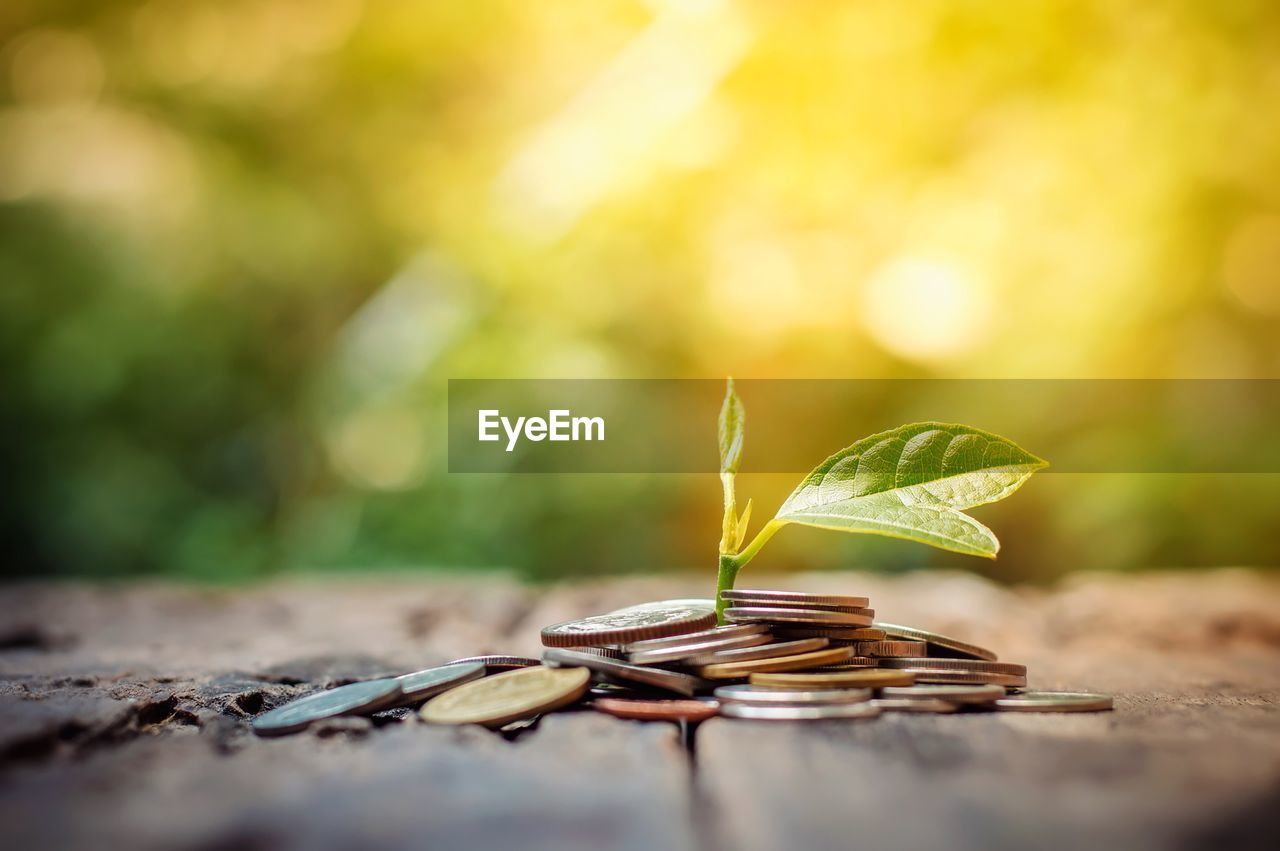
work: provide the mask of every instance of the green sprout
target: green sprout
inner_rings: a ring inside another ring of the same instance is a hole
[[[866,437],[832,455],[811,471],[744,548],[753,503],[749,500],[740,515],[737,510],[735,479],[741,463],[745,433],[745,412],[730,377],[719,417],[720,476],[724,495],[724,513],[720,543],[716,601],[718,618],[724,623],[722,592],[733,588],[738,573],[785,524],[798,524],[853,533],[873,534],[921,542],[945,550],[994,559],[1000,544],[993,531],[963,512],[967,509],[1001,500],[1019,488],[1033,473],[1049,464],[1004,438],[969,426],[931,422],[906,425]]]

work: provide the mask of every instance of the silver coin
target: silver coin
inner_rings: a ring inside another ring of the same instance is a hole
[[[801,640],[763,644],[758,646],[734,650],[726,650],[703,654],[685,660],[686,665],[699,666],[732,662],[751,661],[806,653],[822,649],[828,645],[828,638],[808,638]]]
[[[396,705],[402,706],[423,701],[452,687],[484,676],[487,670],[486,665],[478,661],[464,664],[453,663],[404,675],[396,678],[400,683],[403,695]]]
[[[779,590],[751,589],[732,589],[721,592],[720,596],[724,600],[735,604],[785,606],[791,606],[797,608],[819,608],[829,606],[838,606],[857,608],[866,608],[869,604],[868,598],[864,597]]]
[[[791,721],[842,720],[869,719],[877,717],[882,710],[869,701],[860,703],[804,706],[764,706],[736,703],[722,703],[720,710],[722,716],[741,719]]]
[[[284,735],[302,730],[312,723],[329,718],[360,714],[369,714],[394,705],[402,695],[401,683],[396,677],[355,683],[307,695],[257,716],[252,723],[253,732],[261,736]]]
[[[890,638],[923,641],[930,646],[930,656],[973,658],[991,661],[997,660],[997,654],[985,648],[926,630],[913,627],[876,621],[874,627],[883,630]]]
[[[468,657],[452,661],[445,664],[452,665],[461,665],[479,662],[484,665],[489,672],[502,671],[525,667],[533,667],[541,664],[538,659],[520,656],[493,654]]]
[[[954,703],[987,703],[1006,696],[1007,692],[1003,686],[995,685],[953,685],[930,684],[924,685],[889,687],[881,688],[881,694],[884,698],[901,699],[942,700]]]
[[[628,658],[626,652],[615,646],[577,646],[569,648],[577,651],[610,659],[625,661]]]
[[[781,608],[742,606],[734,606],[726,609],[724,613],[725,618],[732,622],[797,623],[831,626],[871,626],[874,614],[873,610],[864,610],[868,613],[854,613],[794,608]]]
[[[565,621],[542,628],[541,635],[543,645],[557,647],[596,646],[633,643],[637,641],[705,630],[714,625],[716,618],[714,602],[708,600],[681,599],[652,602],[624,608],[600,615]]]
[[[1114,709],[1112,697],[1108,695],[1087,693],[1029,691],[1017,694],[1011,694],[996,700],[994,704],[997,709],[1007,711],[1049,712],[1082,712],[1105,711]]]
[[[668,647],[629,653],[628,661],[634,664],[654,664],[684,660],[709,652],[748,648],[768,643],[772,638],[766,633],[744,635],[672,645]]]
[[[638,684],[666,690],[692,697],[697,689],[704,688],[705,682],[697,677],[673,671],[635,665],[563,648],[548,648],[543,655],[544,664],[554,667],[582,667],[617,684],[625,685]]]
[[[730,624],[700,631],[661,638],[638,641],[625,645],[622,649],[631,653],[665,648],[676,645],[681,645],[695,641],[710,640],[766,633],[768,628],[767,624]]]
[[[957,703],[947,701],[934,698],[877,698],[871,703],[884,711],[920,713],[943,714],[956,712],[960,707]]]
[[[868,689],[836,689],[810,690],[776,689],[744,684],[717,687],[713,696],[724,703],[734,703],[756,705],[827,705],[866,702],[872,698],[872,691]]]

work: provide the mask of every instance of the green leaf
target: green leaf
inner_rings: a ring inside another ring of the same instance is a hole
[[[993,558],[1000,547],[994,533],[962,510],[1004,499],[1047,463],[1002,437],[966,426],[938,423],[917,423],[872,435],[831,456],[811,472],[782,505],[774,519],[780,523],[793,523],[850,532],[876,534],[917,541],[947,550]]]
[[[721,473],[736,474],[740,465],[745,435],[745,414],[743,406],[735,392],[733,379],[728,377],[726,393],[719,415],[719,433],[720,469]]]

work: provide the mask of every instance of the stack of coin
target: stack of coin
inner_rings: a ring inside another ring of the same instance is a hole
[[[598,711],[629,719],[695,722],[714,716],[759,720],[850,720],[874,718],[884,712],[935,713],[982,710],[1057,712],[1109,710],[1113,703],[1108,695],[1026,691],[1026,666],[999,660],[992,650],[923,629],[877,621],[866,597],[746,589],[723,592],[727,624],[718,627],[712,600],[665,600],[550,625],[540,633],[546,649],[541,660],[509,655],[475,656],[416,673],[356,683],[308,695],[254,718],[253,730],[263,736],[290,734],[326,718],[368,714],[424,703],[419,714],[425,722],[443,724],[474,723],[511,730],[531,724],[543,713],[569,708],[588,698]]]

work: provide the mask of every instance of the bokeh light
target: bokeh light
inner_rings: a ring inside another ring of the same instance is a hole
[[[512,566],[543,574],[705,566],[717,537],[718,485],[692,478],[605,480],[447,476],[444,420],[448,377],[1279,377],[1280,360],[1280,116],[1280,6],[1259,0],[1225,4],[1040,0],[1018,4],[616,0],[571,4],[262,0],[10,0],[0,12],[0,403],[7,431],[4,539],[11,573],[168,573],[231,579],[293,569],[391,565]],[[1077,568],[1280,561],[1280,547],[1257,536],[1278,494],[1272,477],[1044,477],[989,519],[1011,530],[1000,565],[967,565],[1008,578],[1048,578]],[[859,541],[818,545],[800,535],[782,559],[899,568],[950,562],[942,555]],[[757,511],[790,486],[762,479]]]

